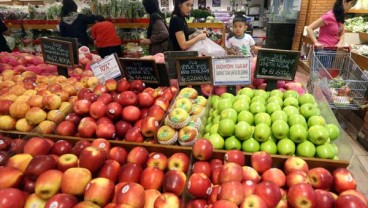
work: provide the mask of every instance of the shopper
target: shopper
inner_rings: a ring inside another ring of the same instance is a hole
[[[149,52],[152,56],[158,53],[162,53],[171,49],[168,47],[170,47],[169,33],[168,27],[166,23],[165,16],[160,10],[158,0],[143,0],[143,5],[146,11],[150,16],[150,20],[149,25],[147,31],[147,38],[142,39],[139,43],[149,45]]]
[[[246,55],[250,56],[257,51],[254,40],[250,35],[245,33],[247,29],[247,22],[246,17],[242,16],[243,15],[239,15],[234,17],[233,22],[233,36],[227,40],[226,46],[228,54],[231,55]]]
[[[200,31],[198,35],[190,38],[189,37],[194,31],[189,29],[185,19],[185,17],[189,16],[191,10],[193,6],[193,0],[174,0],[174,8],[173,15],[170,21],[169,28],[170,38],[172,45],[174,51],[184,51],[200,40],[204,40],[207,36],[207,34]]]
[[[7,44],[5,37],[2,35],[8,35],[9,33],[9,31],[7,27],[4,22],[3,22],[1,18],[0,21],[0,52],[8,52],[10,53],[11,51],[8,45]]]
[[[344,47],[344,31],[345,13],[356,4],[357,0],[337,0],[334,4],[333,9],[324,14],[324,15],[315,21],[306,28],[308,35],[314,44],[316,48],[321,49],[324,47]],[[319,27],[319,36],[317,40],[313,31]]]
[[[123,56],[121,44],[121,41],[116,32],[115,26],[110,21],[106,21],[103,16],[96,16],[96,22],[91,28],[91,34],[95,44],[98,54],[103,58],[111,54],[115,53],[119,56],[117,57],[121,57]]]
[[[85,15],[77,12],[78,7],[76,3],[72,0],[63,0],[63,5],[61,11],[61,20],[59,26],[60,34],[62,37],[77,38],[79,46],[88,46],[91,41],[87,33],[88,24],[92,24],[95,23],[95,17],[94,15],[88,16]]]

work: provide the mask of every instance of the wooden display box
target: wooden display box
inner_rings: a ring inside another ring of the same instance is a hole
[[[368,43],[368,33],[364,32],[360,32],[359,35],[360,42],[363,44],[366,43]]]
[[[368,70],[368,57],[358,54],[354,52],[352,52],[351,55],[351,57],[358,66],[363,70]]]

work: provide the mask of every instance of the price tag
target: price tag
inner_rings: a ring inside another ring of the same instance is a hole
[[[250,84],[251,80],[250,65],[250,57],[234,57],[228,56],[230,57],[222,58],[218,58],[212,59],[213,75],[214,86],[215,85],[243,85]]]
[[[110,55],[91,65],[91,68],[95,77],[99,78],[100,82],[103,83],[107,80],[110,79],[114,79],[118,78],[122,76],[122,72],[121,67],[118,61],[116,60],[118,59],[115,53]]]
[[[64,67],[73,67],[74,65],[73,51],[72,42],[59,40],[48,38],[41,38],[41,45],[44,61],[46,63]]]
[[[189,85],[191,85],[212,84],[212,62],[211,57],[189,57],[185,58],[178,58],[176,62],[176,67],[178,78],[179,84],[180,86]]]
[[[128,81],[139,80],[141,80],[146,83],[153,84],[159,84],[159,78],[157,68],[155,61],[156,60],[146,59],[141,59],[123,58],[119,58],[119,60],[121,64],[124,71],[124,75],[125,75]]]

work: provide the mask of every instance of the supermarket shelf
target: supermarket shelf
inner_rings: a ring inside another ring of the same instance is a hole
[[[357,14],[361,14],[368,13],[368,10],[350,10],[346,12],[348,13]]]

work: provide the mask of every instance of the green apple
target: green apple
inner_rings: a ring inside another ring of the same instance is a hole
[[[226,92],[224,93],[220,96],[222,100],[223,99],[231,99],[229,100],[233,101],[235,100],[235,96],[233,94]]]
[[[207,125],[208,124],[212,124],[213,122],[213,117],[211,116],[210,115],[207,119]],[[206,122],[202,122],[202,123],[206,123]]]
[[[262,112],[261,113],[257,113],[254,117],[255,126],[256,125],[257,125],[261,123],[264,123],[268,125],[269,126],[271,126],[271,117],[268,113]]]
[[[269,95],[270,97],[275,96],[282,98],[283,98],[283,92],[278,89],[275,89],[271,91]]]
[[[220,121],[219,124],[218,132],[221,136],[226,137],[232,136],[234,134],[235,126],[235,122],[233,120],[229,119],[224,119]]]
[[[239,96],[240,95],[246,95],[250,98],[252,98],[254,95],[254,90],[252,88],[246,87],[241,89],[238,91]]]
[[[304,104],[309,103],[314,104],[316,102],[314,96],[312,94],[308,93],[304,93],[304,94],[299,96],[298,101],[299,101],[299,105],[302,106]]]
[[[298,108],[294,106],[287,106],[283,108],[283,110],[288,116],[288,117],[292,115],[300,114],[299,112],[299,108]]]
[[[251,101],[251,103],[262,103],[264,106],[266,103],[266,99],[264,97],[260,96],[254,96]]]
[[[256,125],[254,129],[254,133],[253,135],[254,139],[255,139],[260,142],[263,142],[269,139],[271,135],[271,127],[264,123],[259,123],[261,124]]]
[[[225,139],[224,147],[225,145],[225,150],[240,150],[241,148],[241,142],[234,136],[232,136]]]
[[[214,109],[211,114],[211,116],[215,117],[216,116],[220,115],[218,109]]]
[[[266,99],[270,96],[268,94],[265,90],[261,89],[258,89],[254,90],[254,96],[261,96],[265,98]]]
[[[285,99],[289,97],[293,97],[297,99],[299,98],[299,95],[297,91],[291,90],[286,90],[283,94],[283,98]]]
[[[241,111],[238,115],[238,122],[244,121],[248,123],[249,125],[253,125],[254,121],[254,117],[252,113],[248,111],[244,110],[246,111]]]
[[[266,112],[271,115],[274,111],[279,110],[281,110],[281,108],[279,104],[275,102],[269,102],[271,103],[267,103],[266,108]]]
[[[224,140],[222,136],[218,134],[214,134],[210,135],[208,139],[212,144],[214,149],[223,149],[224,145]]]
[[[289,97],[283,100],[285,101],[283,102],[284,106],[293,106],[298,108],[299,107],[299,103],[297,98],[291,97]]]
[[[287,123],[283,120],[277,120],[273,122],[271,127],[272,135],[277,139],[283,139],[287,137],[289,133],[289,127]]]
[[[233,103],[233,104],[232,108],[238,113],[242,111],[243,110],[249,110],[249,102],[247,100],[243,99],[239,99],[237,100]]]
[[[294,155],[296,147],[295,148],[295,143],[291,140],[287,138],[285,138],[281,140],[277,143],[277,149],[279,154],[284,155]]]
[[[208,133],[210,133],[211,129],[211,128],[213,124],[206,124],[205,128],[205,132]]]
[[[242,151],[247,152],[252,152],[250,153],[257,152],[260,150],[260,145],[258,141],[253,138],[250,138],[250,139],[243,141],[242,146]]]
[[[210,133],[205,133],[207,134],[204,134],[203,138],[208,139],[210,135]]]
[[[316,157],[317,157],[325,159],[333,159],[335,155],[335,150],[333,146],[330,143],[326,143],[322,145],[318,145],[316,148]]]
[[[229,99],[222,99],[218,101],[217,108],[220,114],[223,110],[227,109],[231,109],[232,107],[232,101]]]
[[[258,102],[254,103],[251,103],[251,104],[249,109],[251,113],[256,114],[262,112],[266,112],[266,108],[264,104],[260,103],[256,103]]]
[[[261,143],[260,148],[261,151],[264,151],[270,154],[276,154],[277,152],[277,146],[274,140],[273,139],[269,139],[266,141]]]
[[[298,144],[297,146],[296,153],[298,156],[309,157],[314,157],[316,152],[316,148],[314,144],[308,140]]]
[[[248,123],[244,121],[241,121],[237,123],[235,127],[235,131],[234,133],[237,139],[238,138],[240,140],[245,140],[249,139],[252,135],[253,131],[252,127]]]
[[[251,98],[248,96],[244,94],[239,94],[235,96],[235,101],[239,100],[243,100],[249,103],[251,103]]]
[[[326,127],[328,129],[329,133],[329,137],[331,141],[333,141],[337,139],[338,137],[339,139],[340,134],[340,130],[338,126],[334,124],[327,124]]]
[[[271,115],[271,121],[274,122],[277,120],[282,120],[286,122],[288,121],[288,117],[287,113],[286,113],[282,110],[278,110],[274,112]]]
[[[301,124],[296,124],[292,126],[291,126],[289,130],[289,138],[295,143],[301,143],[307,140],[308,136],[308,132],[306,128]]]
[[[316,145],[321,145],[327,142],[328,138],[329,138],[329,134],[328,129],[324,126],[318,125],[314,125],[308,129],[308,139],[313,143]]]
[[[308,126],[310,127],[315,125],[319,125],[324,126],[326,124],[325,120],[322,116],[316,115],[312,116],[308,119]]]
[[[213,124],[218,124],[220,120],[220,116],[218,115],[214,117],[213,120]]]
[[[304,116],[307,120],[308,119],[313,116],[319,114],[318,109],[316,106],[310,103],[304,103],[306,104],[302,104],[299,109],[300,114]]]
[[[305,117],[299,114],[295,114],[288,117],[288,122],[289,126],[292,126],[298,124],[302,125],[306,128],[308,128],[308,126],[305,118],[303,118]]]
[[[213,106],[215,102],[220,100],[220,96],[216,95],[212,95],[210,98],[211,105]]]
[[[231,109],[225,109],[221,112],[220,116],[220,120],[226,119],[230,119],[234,121],[235,124],[237,121],[237,112],[235,110],[230,108]]]
[[[337,157],[339,150],[338,146],[334,143],[329,143],[333,146],[334,150],[334,153]]]
[[[284,104],[283,103],[283,99],[277,96],[272,96],[267,99],[267,103],[274,103],[272,102],[277,103],[281,108]]]
[[[212,135],[213,134],[217,134],[218,132],[219,124],[213,124],[210,129],[210,134]]]

